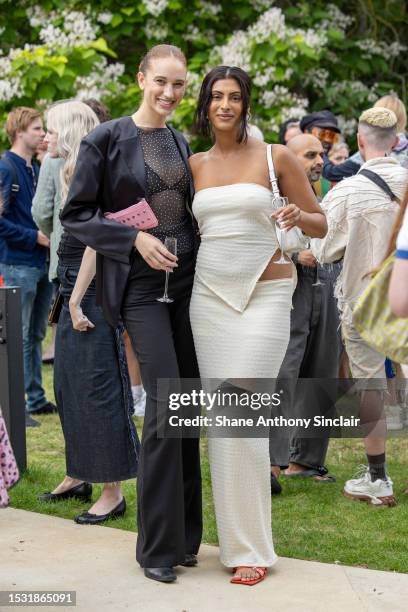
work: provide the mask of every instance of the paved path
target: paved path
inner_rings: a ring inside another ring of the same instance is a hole
[[[198,568],[178,568],[179,579],[175,584],[166,585],[145,579],[135,560],[135,533],[112,528],[76,525],[73,521],[10,508],[0,509],[0,590],[77,590],[77,607],[58,608],[38,606],[32,610],[81,610],[88,612],[131,610],[137,612],[327,612],[408,612],[408,575],[281,558],[264,582],[254,587],[228,584],[229,573],[219,564],[217,547],[205,545],[201,547]],[[1,607],[2,611],[12,610],[12,607]]]

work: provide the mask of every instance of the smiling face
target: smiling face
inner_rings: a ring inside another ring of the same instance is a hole
[[[151,59],[145,73],[139,72],[137,76],[140,88],[143,90],[143,106],[157,114],[166,117],[174,110],[181,100],[185,92],[186,82],[186,67],[182,61],[173,56],[158,58]]]
[[[211,94],[211,100],[208,109],[208,118],[215,130],[224,131],[237,131],[239,128],[243,111],[243,103],[241,90],[238,82],[232,78],[218,80],[213,84]]]

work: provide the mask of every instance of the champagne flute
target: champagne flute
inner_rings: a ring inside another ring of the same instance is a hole
[[[280,222],[276,221],[277,226],[280,233],[280,249],[281,253],[279,259],[272,263],[279,264],[286,264],[291,263],[285,259],[284,252],[284,245],[285,229],[281,228],[279,223]],[[288,198],[284,196],[274,197],[272,204],[275,210],[282,207],[288,206],[289,202]]]
[[[168,251],[174,255],[177,255],[177,238],[173,237],[166,237],[164,244]],[[163,296],[157,299],[157,301],[165,303],[172,303],[174,300],[168,297],[168,289],[169,273],[166,269],[166,275],[164,292]]]

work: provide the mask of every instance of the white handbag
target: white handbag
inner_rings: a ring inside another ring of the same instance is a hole
[[[309,238],[303,234],[299,227],[295,226],[288,231],[281,230],[276,223],[275,227],[279,245],[282,251],[289,255],[308,249],[309,245]],[[272,156],[272,145],[268,144],[267,147],[267,158],[269,173],[273,196],[275,198],[281,196],[279,189],[274,167]]]

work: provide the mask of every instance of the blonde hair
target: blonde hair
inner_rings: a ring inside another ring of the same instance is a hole
[[[80,144],[82,139],[99,124],[98,118],[94,111],[84,103],[79,101],[68,101],[55,104],[49,110],[47,114],[47,128],[57,132],[57,147],[58,155],[63,158],[65,162],[61,169],[61,202],[63,207],[65,202],[74,171],[79,151]]]
[[[359,119],[358,131],[363,134],[367,144],[380,150],[390,151],[397,137],[397,117],[393,111],[384,107],[377,107],[368,109],[362,113]]]
[[[396,127],[397,123],[397,118],[394,112],[386,107],[377,106],[372,108],[365,110],[361,115],[359,119],[359,123],[365,123],[372,127],[381,128],[387,129]]]
[[[34,109],[27,107],[17,107],[8,114],[5,127],[11,145],[13,145],[16,139],[18,131],[26,131],[30,124],[35,120],[41,117],[41,113]]]
[[[399,99],[397,95],[393,94],[389,94],[379,99],[374,105],[374,107],[383,107],[392,110],[395,114],[397,118],[397,132],[400,133],[406,132],[405,131],[407,123],[407,115],[405,106],[403,102]]]

